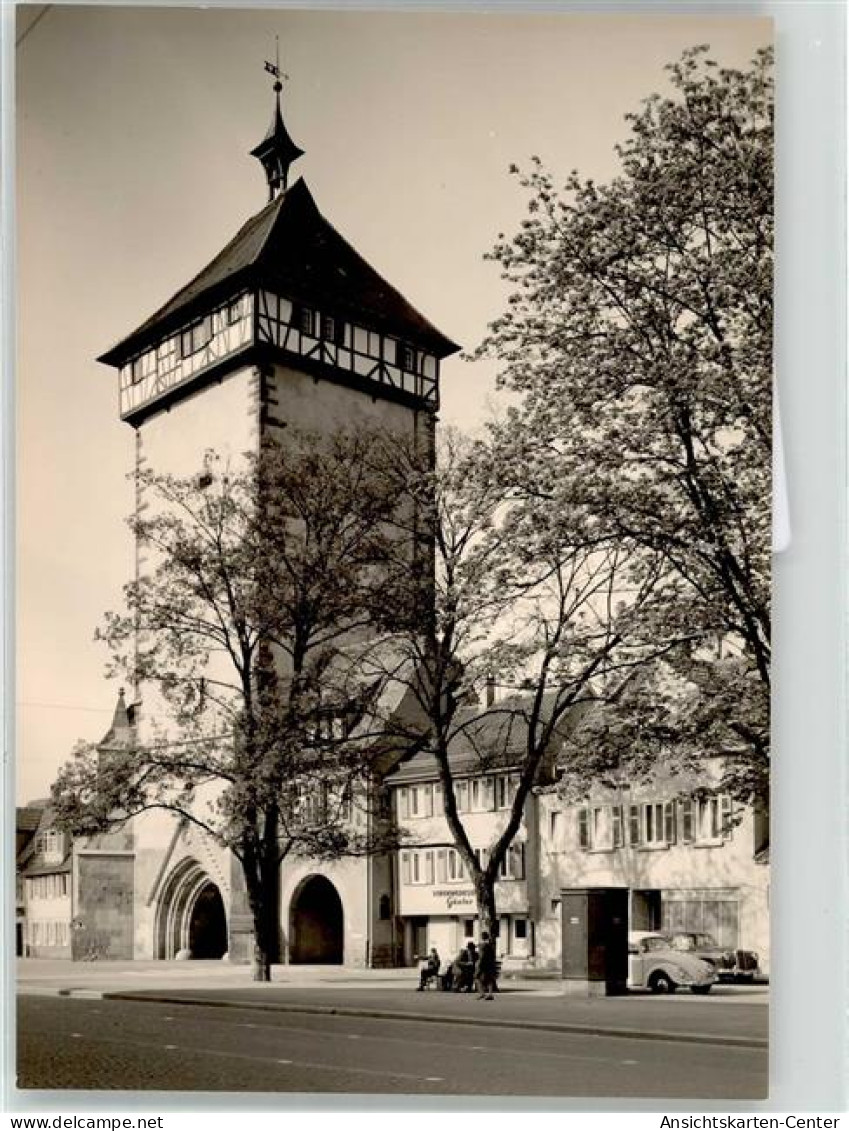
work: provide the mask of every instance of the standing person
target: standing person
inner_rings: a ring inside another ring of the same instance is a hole
[[[477,975],[479,992],[479,999],[494,1000],[493,990],[495,989],[497,968],[495,946],[488,933],[483,931],[481,938],[482,939],[477,964]]]
[[[477,966],[479,953],[476,945],[472,939],[465,945],[468,952],[470,965],[466,988],[470,993],[475,989],[477,977]]]

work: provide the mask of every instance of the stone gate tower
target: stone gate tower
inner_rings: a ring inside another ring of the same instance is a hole
[[[283,124],[280,73],[266,65],[275,74],[273,115],[267,134],[250,153],[263,165],[269,200],[183,288],[98,360],[118,370],[121,418],[135,430],[137,465],[184,476],[200,472],[205,451],[234,456],[257,450],[266,436],[283,437],[285,428],[321,433],[356,426],[390,429],[415,440],[420,450],[431,451],[439,394],[439,362],[459,348],[425,318],[363,258],[323,216],[303,178],[290,183],[290,167],[302,154]],[[134,953],[139,957],[174,957],[199,931],[204,916],[216,918],[217,938],[222,926],[213,888],[220,894],[227,921],[228,950],[233,958],[246,954],[250,924],[231,862],[192,832],[142,823],[134,825]],[[321,944],[350,963],[372,962],[380,933],[372,924],[389,893],[373,862],[312,869],[281,894],[282,918],[297,914],[299,905],[314,927],[325,913],[339,937]],[[144,703],[136,716],[143,727]]]

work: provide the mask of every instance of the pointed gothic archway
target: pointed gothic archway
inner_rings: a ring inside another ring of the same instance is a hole
[[[290,905],[290,964],[342,964],[344,959],[344,914],[341,899],[334,885],[325,876],[313,875],[303,880],[294,893]]]
[[[155,954],[158,959],[174,959],[180,951],[189,952],[193,959],[220,959],[228,950],[226,913],[219,888],[195,859],[187,858],[177,865],[165,884],[158,902],[155,930]]]

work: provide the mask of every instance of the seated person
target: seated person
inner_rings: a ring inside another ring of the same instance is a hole
[[[452,964],[451,971],[451,987],[454,992],[469,991],[473,988],[475,965],[467,947],[463,947]]]
[[[437,950],[432,947],[424,965],[420,968],[420,985],[416,988],[420,991],[423,991],[430,980],[439,977],[440,964],[440,959]]]

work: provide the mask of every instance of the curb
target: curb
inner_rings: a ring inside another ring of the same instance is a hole
[[[87,991],[63,990],[59,994],[72,997],[96,996],[102,999],[262,1011],[272,1012],[395,1020],[474,1026],[489,1026],[545,1032],[590,1034],[594,1036],[735,1047],[767,1050],[769,1041],[765,1038],[653,1030],[630,1029],[584,1024],[526,1020],[490,1014],[486,1020],[463,1016],[452,1016],[385,1009],[373,1009],[350,1006],[334,1006],[261,1002],[244,1002],[215,999],[190,998],[128,991]]]

